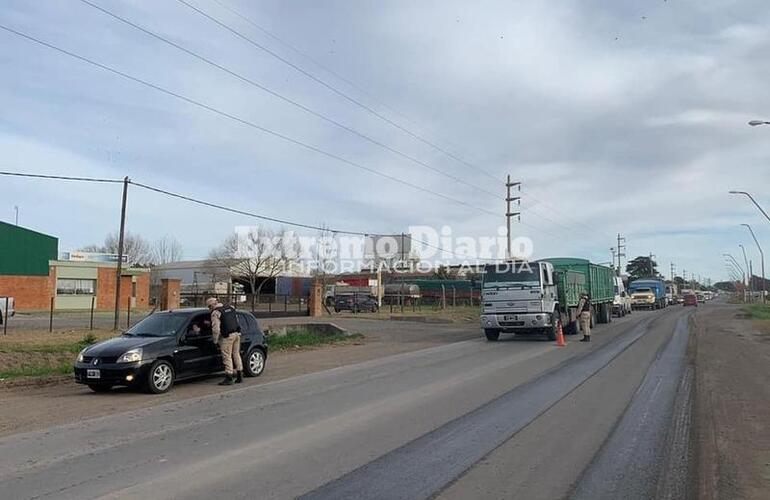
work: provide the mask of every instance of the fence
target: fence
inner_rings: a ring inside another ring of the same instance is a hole
[[[224,303],[232,304],[237,308],[251,311],[257,318],[304,316],[309,315],[309,296],[303,296],[272,294],[262,294],[258,295],[248,294],[209,294],[181,293],[180,298],[181,307],[185,308],[198,307],[205,307],[205,300],[210,297],[214,297]]]
[[[7,318],[2,324],[2,334],[6,335],[8,331],[45,331],[52,332],[56,330],[79,330],[112,329],[114,324],[114,310],[96,310],[96,297],[92,297],[90,308],[73,310],[63,309],[56,309],[55,298],[51,297],[47,310],[30,312],[16,312],[15,316],[8,318],[4,311],[2,312],[3,318]],[[148,311],[131,309],[131,298],[127,298],[120,311],[118,329],[123,330],[127,329],[134,325],[146,315]]]

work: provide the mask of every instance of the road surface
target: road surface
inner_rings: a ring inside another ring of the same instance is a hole
[[[568,336],[568,345],[561,349],[546,341],[514,338],[491,342],[477,338],[216,394],[6,437],[0,440],[0,489],[4,498],[57,498],[156,498],[445,498],[681,498],[689,493],[692,467],[690,429],[693,372],[688,350],[690,309],[677,306],[654,312],[639,312],[597,328],[590,345]]]

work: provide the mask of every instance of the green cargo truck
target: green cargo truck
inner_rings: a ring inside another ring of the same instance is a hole
[[[563,275],[567,276],[572,273],[581,273],[585,278],[584,288],[591,298],[593,308],[592,323],[594,318],[600,323],[609,323],[612,319],[612,309],[615,295],[614,288],[614,280],[615,274],[611,268],[595,264],[586,259],[576,258],[548,258],[540,260],[552,264],[557,275]],[[568,297],[567,302],[571,307],[572,297]]]

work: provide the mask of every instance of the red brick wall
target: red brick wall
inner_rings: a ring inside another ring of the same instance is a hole
[[[0,296],[12,296],[15,300],[15,309],[19,311],[40,310],[48,310],[50,307],[50,302],[53,292],[55,281],[55,272],[52,268],[51,276],[18,276],[6,275],[0,276]]]
[[[145,273],[137,276],[136,293],[136,308],[141,309],[145,309],[149,307],[150,285],[150,273]]]
[[[116,273],[114,268],[98,268],[97,297],[97,303],[96,307],[99,309],[113,309],[114,307],[116,280]],[[150,284],[150,277],[148,272],[137,276],[136,295],[136,308],[143,309],[147,309],[149,304]],[[131,297],[132,287],[132,276],[121,276],[120,310],[125,310],[128,304],[128,298]]]

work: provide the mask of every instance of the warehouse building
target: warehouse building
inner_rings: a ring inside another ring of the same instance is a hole
[[[93,304],[96,309],[114,309],[117,263],[100,261],[95,256],[93,261],[83,260],[83,254],[79,255],[81,260],[58,260],[58,239],[29,229],[0,222],[0,296],[14,297],[16,311],[49,310],[53,298],[54,309],[89,309]],[[150,282],[148,269],[122,269],[120,306],[143,309],[148,307]]]

